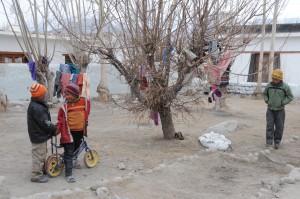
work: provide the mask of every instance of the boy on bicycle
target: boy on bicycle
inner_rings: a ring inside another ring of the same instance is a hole
[[[87,136],[87,129],[88,119],[90,112],[90,101],[88,98],[80,96],[80,90],[76,84],[72,83],[67,85],[64,91],[64,96],[67,100],[59,110],[58,115],[57,130],[57,134],[61,133],[61,137],[60,142],[64,149],[64,161],[65,165],[66,181],[71,183],[76,181],[72,174],[72,168],[80,168],[80,165],[76,159],[74,159],[74,154],[79,148],[82,142],[83,136]]]

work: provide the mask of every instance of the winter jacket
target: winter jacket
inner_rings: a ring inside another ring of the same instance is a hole
[[[292,92],[290,88],[286,83],[282,82],[278,85],[274,85],[271,81],[266,87],[263,94],[265,103],[268,104],[268,109],[276,111],[284,109],[285,106],[293,100],[293,96]]]
[[[67,121],[68,121],[68,107],[70,103],[66,102],[65,102],[61,108],[59,109],[58,116],[58,121],[56,125],[58,134],[61,133],[61,137],[60,142],[61,144],[74,142],[72,137],[70,128]],[[87,131],[88,119],[90,112],[90,101],[88,98],[84,97],[80,97],[80,100],[85,100],[85,110],[84,108],[85,113],[84,118],[84,135],[87,136]]]
[[[55,125],[51,123],[51,119],[49,111],[47,105],[43,102],[32,98],[28,108],[27,114],[28,134],[29,132],[30,141],[33,143],[42,143],[46,141],[54,135],[56,131],[56,127]]]

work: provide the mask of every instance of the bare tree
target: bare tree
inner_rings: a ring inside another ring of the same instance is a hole
[[[53,58],[55,47],[51,53],[51,55],[48,51],[48,5],[47,1],[43,0],[38,5],[37,0],[29,1],[23,1],[23,5],[27,5],[28,11],[27,9],[25,14],[25,6],[21,6],[18,0],[12,0],[10,5],[15,15],[16,20],[20,28],[21,32],[22,40],[20,41],[17,36],[17,34],[12,27],[11,19],[8,14],[6,9],[7,5],[3,0],[1,0],[2,5],[4,9],[8,22],[17,40],[20,47],[25,54],[28,60],[33,60],[36,64],[36,81],[41,84],[45,85],[48,89],[47,96],[47,101],[52,101],[53,83],[54,73],[49,70],[49,64]],[[44,17],[41,17],[39,11],[40,9],[44,13]],[[39,26],[42,24],[42,31]],[[33,29],[32,29],[30,24],[33,24]]]
[[[49,1],[49,7],[52,19],[56,19],[58,22],[51,24],[52,29],[57,32],[65,46],[67,48],[68,54],[73,64],[75,64],[78,66],[79,70],[85,72],[89,63],[91,62],[91,54],[89,51],[85,51],[80,47],[83,45],[81,41],[85,41],[85,43],[91,45],[95,43],[95,38],[96,38],[93,34],[94,23],[95,23],[92,19],[94,9],[91,4],[85,1],[80,1],[76,0],[74,1],[58,0]],[[68,31],[65,31],[67,27]]]
[[[160,0],[155,1],[145,0],[107,0],[105,3],[106,23],[96,27],[98,31],[105,26],[110,28],[106,38],[97,38],[101,45],[94,45],[91,51],[95,52],[112,64],[125,79],[137,100],[127,101],[126,108],[137,113],[151,110],[159,113],[165,140],[174,138],[175,130],[172,117],[172,110],[189,111],[186,105],[190,102],[200,98],[201,84],[192,92],[188,98],[184,97],[185,89],[189,87],[192,79],[196,76],[213,84],[219,84],[221,80],[210,73],[210,68],[220,69],[214,65],[224,59],[225,52],[231,52],[247,45],[251,40],[252,30],[246,26],[253,18],[262,15],[259,2],[247,0],[214,0],[210,1],[204,0],[173,0],[172,2]],[[211,50],[209,46],[212,42],[217,42],[217,49]],[[73,34],[72,30],[65,26],[65,30]],[[98,0],[90,3],[99,4]],[[78,39],[83,43],[85,41]],[[84,46],[88,48],[89,44]]]
[[[58,28],[53,26],[53,29],[58,32],[69,51],[69,57],[71,58],[72,62],[79,66],[79,69],[84,72],[85,72],[88,65],[92,60],[91,57],[93,53],[90,49],[94,48],[94,46],[101,46],[102,42],[98,39],[103,37],[103,25],[105,17],[104,13],[102,0],[98,0],[97,4],[89,1],[67,0],[54,0],[50,2],[50,9],[53,16],[58,22]],[[106,67],[101,59],[99,62],[101,70],[101,80],[97,88],[97,91],[101,100],[107,102],[109,97],[109,92],[107,84],[107,80]]]

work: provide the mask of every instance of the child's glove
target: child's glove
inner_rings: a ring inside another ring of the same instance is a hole
[[[57,128],[56,132],[51,136],[55,136],[59,134],[60,134],[60,132]]]

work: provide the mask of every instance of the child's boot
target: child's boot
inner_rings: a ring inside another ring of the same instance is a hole
[[[72,176],[66,176],[65,179],[68,183],[72,183],[76,182],[75,178],[71,175]]]
[[[73,168],[76,169],[81,169],[81,166],[77,159],[73,159]]]

